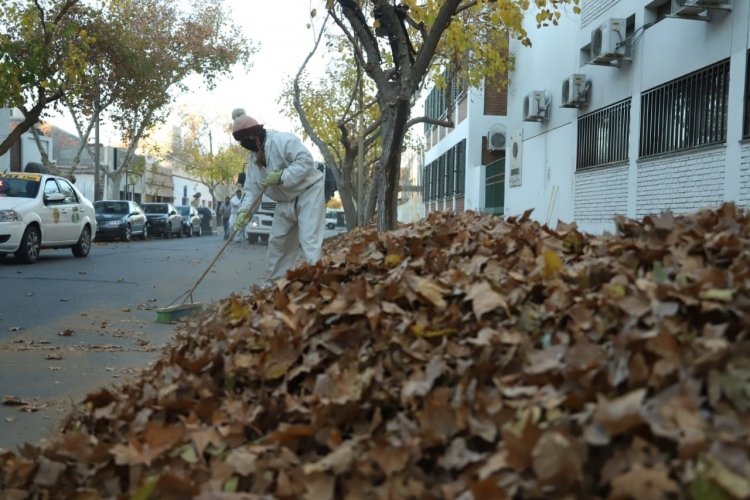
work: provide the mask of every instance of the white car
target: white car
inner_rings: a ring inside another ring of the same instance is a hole
[[[15,253],[16,258],[24,263],[37,262],[41,248],[71,248],[75,257],[85,257],[89,254],[91,243],[96,234],[97,226],[93,204],[83,196],[77,188],[64,178],[47,174],[6,172],[0,174],[0,257],[4,257],[7,253]]]

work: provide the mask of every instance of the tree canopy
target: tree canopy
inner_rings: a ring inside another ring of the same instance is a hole
[[[98,16],[96,11],[77,0],[5,0],[0,9],[0,83],[0,107],[17,107],[25,118],[0,145],[0,155],[5,154],[24,132],[28,131],[50,107],[57,108],[64,94],[78,92],[84,80],[88,54],[96,40],[85,28]]]

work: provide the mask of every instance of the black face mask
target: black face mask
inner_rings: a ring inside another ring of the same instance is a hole
[[[257,143],[254,136],[253,138],[252,136],[244,139],[240,141],[240,145],[244,148],[253,152],[258,152]]]

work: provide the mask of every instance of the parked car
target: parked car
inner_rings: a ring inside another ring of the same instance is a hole
[[[85,257],[89,254],[91,243],[97,232],[97,224],[93,204],[72,184],[64,178],[47,174],[6,172],[0,174],[0,258],[12,252],[17,259],[24,263],[32,263],[37,262],[41,248],[71,248],[74,257]]]
[[[149,202],[141,205],[146,215],[148,222],[148,231],[152,234],[158,234],[168,239],[175,235],[180,238],[183,236],[182,223],[182,217],[172,203],[166,202]]]
[[[340,226],[345,226],[344,217],[344,211],[341,209],[332,209],[326,208],[325,223],[327,229],[334,229]]]
[[[148,237],[148,225],[146,215],[139,205],[133,201],[121,200],[103,200],[94,202],[94,206],[98,226],[97,239],[119,239],[127,242],[131,241],[134,235],[138,235],[145,241]]]
[[[188,237],[195,235],[199,237],[202,235],[201,218],[196,208],[190,205],[180,205],[176,207],[182,218],[182,230],[184,235]]]

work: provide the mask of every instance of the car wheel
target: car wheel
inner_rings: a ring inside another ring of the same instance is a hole
[[[177,237],[180,238],[182,238],[184,234],[184,232],[182,228],[182,226],[181,224],[177,233]]]
[[[171,225],[167,225],[167,226],[163,235],[163,237],[167,239],[171,239],[172,237],[172,230]]]
[[[146,240],[149,238],[148,231],[148,226],[146,225],[144,225],[143,230],[141,237],[142,240]]]
[[[130,242],[132,239],[132,229],[130,224],[128,224],[125,229],[125,233],[123,239],[126,242]]]
[[[192,237],[193,235],[193,233],[192,226],[188,226],[185,231],[185,235],[188,237]]]
[[[35,263],[38,259],[40,247],[40,234],[39,229],[34,226],[29,226],[25,231],[22,239],[21,244],[15,254],[16,258],[22,262],[28,264]]]
[[[257,244],[259,240],[259,235],[255,234],[248,234],[247,237],[248,243],[251,245]]]
[[[328,223],[326,226],[327,228],[331,230],[335,228],[335,225],[332,223]]]
[[[72,252],[75,257],[86,257],[89,253],[91,245],[91,235],[89,227],[85,226],[82,231],[78,241],[72,248]]]
[[[200,237],[202,236],[202,228],[200,225],[198,228],[197,236]]]

